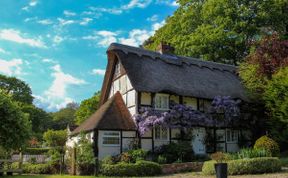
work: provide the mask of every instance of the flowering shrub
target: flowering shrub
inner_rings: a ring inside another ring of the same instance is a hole
[[[214,153],[210,155],[211,159],[216,161],[217,163],[221,163],[227,160],[228,158],[228,154],[226,154],[221,152],[218,152]]]
[[[165,127],[174,128],[179,128],[185,131],[186,130],[195,126],[213,126],[229,124],[234,120],[239,119],[240,111],[238,106],[240,102],[234,100],[227,96],[225,97],[218,96],[213,99],[212,105],[210,113],[205,113],[195,110],[191,107],[185,105],[172,103],[170,110],[165,112],[157,110],[153,108],[142,108],[139,114],[134,115],[135,119],[140,135],[144,135],[147,131],[151,130],[154,126],[158,126],[160,125]],[[212,115],[217,113],[224,114],[224,120],[219,120],[213,119]]]

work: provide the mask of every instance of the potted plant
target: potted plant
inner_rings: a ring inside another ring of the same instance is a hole
[[[220,152],[216,152],[216,153],[211,154],[211,159],[215,160],[217,163],[216,162],[215,167],[216,177],[219,178],[227,178],[227,163],[223,162],[227,159],[227,157],[224,153]]]

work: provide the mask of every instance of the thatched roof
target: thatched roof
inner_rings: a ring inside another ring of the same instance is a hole
[[[188,57],[184,57],[172,55],[162,54],[156,52],[134,47],[113,43],[110,46],[107,52],[116,54],[116,55],[121,62],[135,90],[142,92],[151,92],[155,93],[162,92],[166,92],[183,96],[189,96],[201,98],[212,99],[217,95],[224,96],[230,96],[233,98],[239,98],[243,100],[248,100],[244,89],[236,72],[237,68],[235,66],[210,62]]]
[[[74,130],[72,131],[71,135],[73,135],[77,134],[81,132],[87,132],[95,130],[93,129],[106,130],[136,130],[136,127],[134,122],[129,111],[124,102],[120,93],[118,92],[112,97],[97,110],[94,114],[78,127]]]

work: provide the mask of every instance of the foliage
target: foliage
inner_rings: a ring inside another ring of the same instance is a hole
[[[285,0],[268,0],[264,1],[258,0],[252,1],[244,0],[234,0],[230,1],[226,0],[194,0],[178,0],[180,5],[173,15],[167,18],[164,26],[157,30],[155,34],[144,43],[144,47],[153,50],[162,42],[170,43],[175,49],[175,54],[186,56],[200,57],[206,60],[232,64],[238,64],[250,51],[249,45],[258,38],[266,34],[276,31],[280,33],[285,33],[285,29],[287,24],[287,14],[283,9],[286,7]]]
[[[65,130],[50,130],[46,131],[43,135],[43,138],[47,144],[48,146],[55,147],[63,147],[65,145],[67,138],[67,131]]]
[[[68,103],[66,107],[61,109],[58,111],[53,113],[52,115],[54,123],[52,127],[56,130],[59,130],[67,128],[67,124],[72,125],[74,124],[75,117],[75,113],[77,108],[77,106],[75,106],[75,103]]]
[[[254,145],[254,148],[257,149],[264,149],[268,151],[272,156],[278,156],[280,153],[280,149],[278,143],[276,142],[272,139],[267,136],[263,136],[256,140],[256,141]]]
[[[0,144],[3,148],[8,150],[11,149],[17,149],[22,147],[29,138],[31,131],[31,124],[27,115],[22,112],[18,104],[14,101],[12,101],[11,97],[4,93],[0,90],[0,140]]]
[[[228,158],[228,154],[222,153],[224,152],[218,152],[214,153],[210,155],[211,159],[216,161],[217,163],[221,163],[227,160]]]
[[[48,148],[25,148],[25,150],[23,150],[23,154],[36,155],[46,154],[50,149]]]
[[[271,153],[264,149],[257,149],[249,148],[245,148],[243,149],[242,149],[238,152],[236,153],[228,154],[228,160],[243,159],[248,158],[265,157],[270,157],[272,156]]]
[[[94,156],[92,143],[85,137],[85,134],[81,134],[81,137],[79,143],[76,148],[76,164],[77,168],[81,175],[88,175],[92,173],[93,173],[94,168],[95,160]]]
[[[271,112],[272,117],[275,119],[285,123],[286,124],[288,124],[288,91],[288,67],[286,67],[281,69],[276,73],[272,76],[272,79],[268,81],[263,96],[266,106]],[[288,63],[288,51],[287,53],[287,65]],[[288,40],[287,42],[287,52],[288,50]]]
[[[4,94],[11,95],[12,99],[12,100],[17,101],[22,103],[31,104],[33,100],[32,93],[31,89],[28,84],[27,84],[23,81],[14,77],[10,77],[6,76],[0,74],[0,89],[6,93]]]
[[[25,104],[24,103],[21,107],[21,110],[25,113],[29,114],[29,120],[31,121],[32,125],[32,132],[34,133],[38,133],[42,134],[43,133],[51,126],[52,118],[49,114],[42,109],[39,108],[33,105]],[[41,139],[43,138],[39,138],[37,139]]]
[[[276,172],[281,170],[281,163],[279,159],[274,157],[262,157],[260,158],[256,158],[240,159],[227,161],[228,167],[228,174],[231,175],[252,174],[258,174],[265,173]],[[214,165],[217,162],[213,161],[206,161],[203,166],[202,169],[202,173],[206,175],[211,175],[215,174],[215,170]]]
[[[76,115],[75,122],[78,126],[79,125],[82,123],[94,113],[98,108],[98,106],[100,98],[100,92],[97,92],[90,98],[82,101],[79,108],[77,110],[75,114]]]
[[[55,168],[52,164],[48,163],[42,164],[36,164],[26,163],[22,165],[23,173],[30,174],[53,174],[57,173],[57,169],[55,169]]]
[[[156,155],[157,160],[161,154],[162,158],[163,157],[165,158],[160,161],[163,161],[164,159],[168,162],[165,163],[172,163],[177,161],[184,162],[192,161],[194,154],[190,141],[180,141],[177,143],[172,142],[170,143],[171,144],[163,145],[155,149],[154,151]]]
[[[129,154],[131,155],[132,161],[133,162],[135,162],[141,160],[145,160],[145,159],[147,155],[147,151],[146,151],[142,149],[137,149],[135,150],[129,150],[128,153]]]
[[[106,164],[102,165],[101,172],[103,175],[108,176],[152,176],[156,175],[161,174],[161,166],[158,164],[153,162],[147,161],[138,161],[135,163],[129,163],[121,162],[113,165],[109,164]]]

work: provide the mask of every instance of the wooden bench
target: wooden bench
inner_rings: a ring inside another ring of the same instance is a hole
[[[0,176],[1,176],[5,175],[3,174],[6,173],[6,175],[13,175],[13,173],[18,173],[19,175],[22,174],[23,170],[21,169],[22,163],[22,161],[18,160],[19,161],[11,160],[6,160],[2,159],[2,161],[0,158]],[[19,163],[18,166],[18,168],[14,168],[12,167],[12,163]]]

